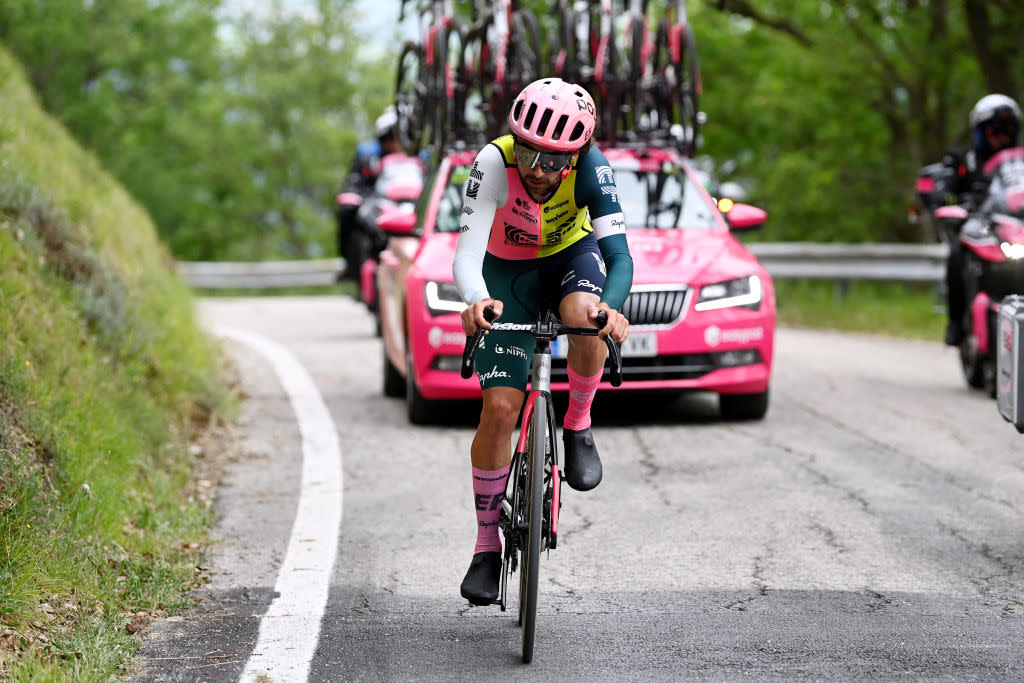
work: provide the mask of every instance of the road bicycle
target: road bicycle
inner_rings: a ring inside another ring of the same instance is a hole
[[[452,0],[401,0],[399,21],[404,20],[406,4],[413,1],[419,9],[420,35],[418,41],[405,41],[399,53],[395,92],[395,104],[398,117],[397,132],[398,141],[408,155],[419,155],[423,150],[434,156],[441,155],[449,141],[449,125],[457,116],[454,95],[458,63],[464,48],[463,30],[452,6]]]
[[[666,14],[660,22],[654,43],[653,66],[656,82],[646,91],[657,96],[657,107],[660,119],[669,125],[673,144],[683,154],[691,158],[696,154],[698,129],[703,121],[703,114],[699,109],[699,100],[702,93],[702,81],[697,56],[696,38],[687,17],[686,0],[673,0],[666,8]]]
[[[539,23],[535,14],[527,8],[520,8],[515,0],[477,0],[473,5],[473,20],[464,32],[463,49],[457,72],[459,76],[455,83],[456,139],[472,139],[475,132],[489,139],[501,134],[507,114],[515,98],[523,87],[544,75],[539,71],[542,61]]]
[[[623,129],[641,136],[644,132],[657,129],[660,123],[653,90],[655,86],[653,58],[655,50],[654,33],[651,27],[651,18],[648,10],[649,0],[628,0],[624,33],[626,57],[624,70],[629,73],[628,116]]]
[[[614,144],[621,111],[628,85],[623,68],[625,57],[620,44],[615,38],[615,14],[611,0],[559,0],[551,10],[557,23],[556,30],[548,34],[548,68],[552,75],[582,86],[594,97],[599,117],[594,134],[597,139]]]
[[[524,403],[518,440],[512,457],[509,475],[499,517],[499,526],[504,538],[503,562],[498,605],[505,612],[508,580],[514,572],[519,571],[518,625],[523,628],[521,660],[526,664],[533,660],[536,633],[540,559],[541,553],[557,547],[561,481],[556,434],[557,424],[550,389],[551,362],[552,358],[551,343],[562,334],[596,336],[608,321],[605,312],[598,313],[597,327],[576,327],[563,325],[553,312],[549,311],[543,318],[531,324],[493,322],[491,329],[529,332],[536,340],[532,361],[530,391]],[[475,371],[473,359],[486,331],[482,328],[467,339],[461,367],[462,378],[469,379]],[[620,387],[622,380],[621,350],[610,335],[605,338],[609,353],[609,382]],[[494,320],[494,310],[488,306],[484,314],[489,323]]]

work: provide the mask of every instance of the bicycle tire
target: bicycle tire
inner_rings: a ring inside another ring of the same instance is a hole
[[[456,80],[456,106],[461,112],[460,118],[464,128],[464,136],[468,142],[475,138],[479,142],[486,133],[487,127],[487,117],[484,107],[484,98],[478,86],[481,80],[480,71],[484,68],[482,61],[484,54],[483,46],[485,36],[479,24],[473,23],[465,29],[462,35],[463,43]]]
[[[466,135],[465,114],[465,89],[460,79],[459,71],[465,47],[465,32],[457,17],[451,16],[448,20],[444,33],[444,70],[443,74],[444,84],[443,106],[445,118],[442,137],[444,146],[449,146],[455,141],[462,139]]]
[[[520,577],[521,584],[522,646],[522,662],[529,663],[533,660],[535,646],[540,560],[542,545],[543,500],[544,496],[543,471],[546,458],[548,415],[547,398],[540,394],[534,400],[528,444],[527,470],[529,474],[527,485],[527,532]]]
[[[423,147],[438,159],[444,150],[448,119],[447,114],[450,103],[446,99],[447,90],[448,42],[447,30],[443,27],[439,27],[429,47],[432,51],[431,60],[427,64],[427,79],[426,114],[423,135]]]
[[[509,50],[507,55],[509,66],[506,76],[509,85],[507,105],[509,109],[514,98],[522,88],[541,77],[539,67],[542,62],[541,43],[539,22],[535,14],[530,9],[518,9],[513,13],[508,44]]]
[[[696,44],[690,24],[678,25],[663,18],[657,34],[656,71],[661,91],[657,109],[666,131],[677,124],[682,127],[681,133],[675,136],[676,148],[685,155],[692,157],[696,150],[696,140],[700,124],[699,98],[702,87],[697,61]],[[678,31],[679,55],[673,55],[670,46],[673,41],[672,34]]]
[[[577,82],[578,76],[576,46],[574,31],[575,27],[574,23],[575,19],[571,9],[564,9],[558,13],[558,29],[548,33],[548,73],[569,82]]]
[[[423,67],[423,56],[419,44],[411,42],[405,42],[399,54],[395,91],[395,103],[398,122],[396,127],[399,144],[407,154],[414,155],[418,154],[421,148],[424,104],[423,82],[420,77]]]

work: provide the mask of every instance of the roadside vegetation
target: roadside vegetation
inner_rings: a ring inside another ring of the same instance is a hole
[[[946,323],[945,302],[935,284],[912,284],[857,281],[848,282],[792,280],[775,279],[778,325],[785,326],[828,329],[942,342]]]
[[[107,680],[117,675],[139,645],[132,633],[154,612],[181,607],[183,592],[196,582],[199,548],[212,515],[209,500],[193,487],[203,435],[233,408],[215,347],[199,331],[190,292],[174,273],[173,262],[147,214],[60,125],[42,111],[18,63],[0,47],[0,313],[0,680]]]

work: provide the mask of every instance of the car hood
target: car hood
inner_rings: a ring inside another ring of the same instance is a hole
[[[767,275],[755,257],[726,230],[675,230],[629,229],[627,235],[634,266],[634,284],[653,284],[676,283],[693,285],[717,282],[754,273]],[[422,242],[416,260],[418,273],[426,279],[451,280],[453,258],[458,238],[458,234],[432,234]]]
[[[634,284],[681,283],[692,285],[716,282],[756,273],[764,274],[763,269],[753,255],[725,230],[668,230],[634,229],[626,232],[634,265]]]

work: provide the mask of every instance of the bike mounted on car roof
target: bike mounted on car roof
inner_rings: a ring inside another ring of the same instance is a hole
[[[505,115],[518,92],[528,83],[548,75],[573,82],[589,90],[601,115],[594,139],[607,146],[627,142],[672,147],[691,159],[696,154],[698,131],[705,118],[699,107],[702,85],[694,33],[688,19],[685,0],[669,0],[662,15],[655,15],[648,0],[628,0],[628,31],[618,32],[612,0],[558,0],[551,10],[558,27],[543,40],[537,16],[514,0],[473,0],[471,21],[460,20],[451,0],[402,0],[400,18],[404,18],[407,3],[414,2],[419,12],[419,37],[403,44],[397,66],[395,94],[399,141],[410,155],[424,152],[436,161],[446,150],[479,146],[503,133]]]

